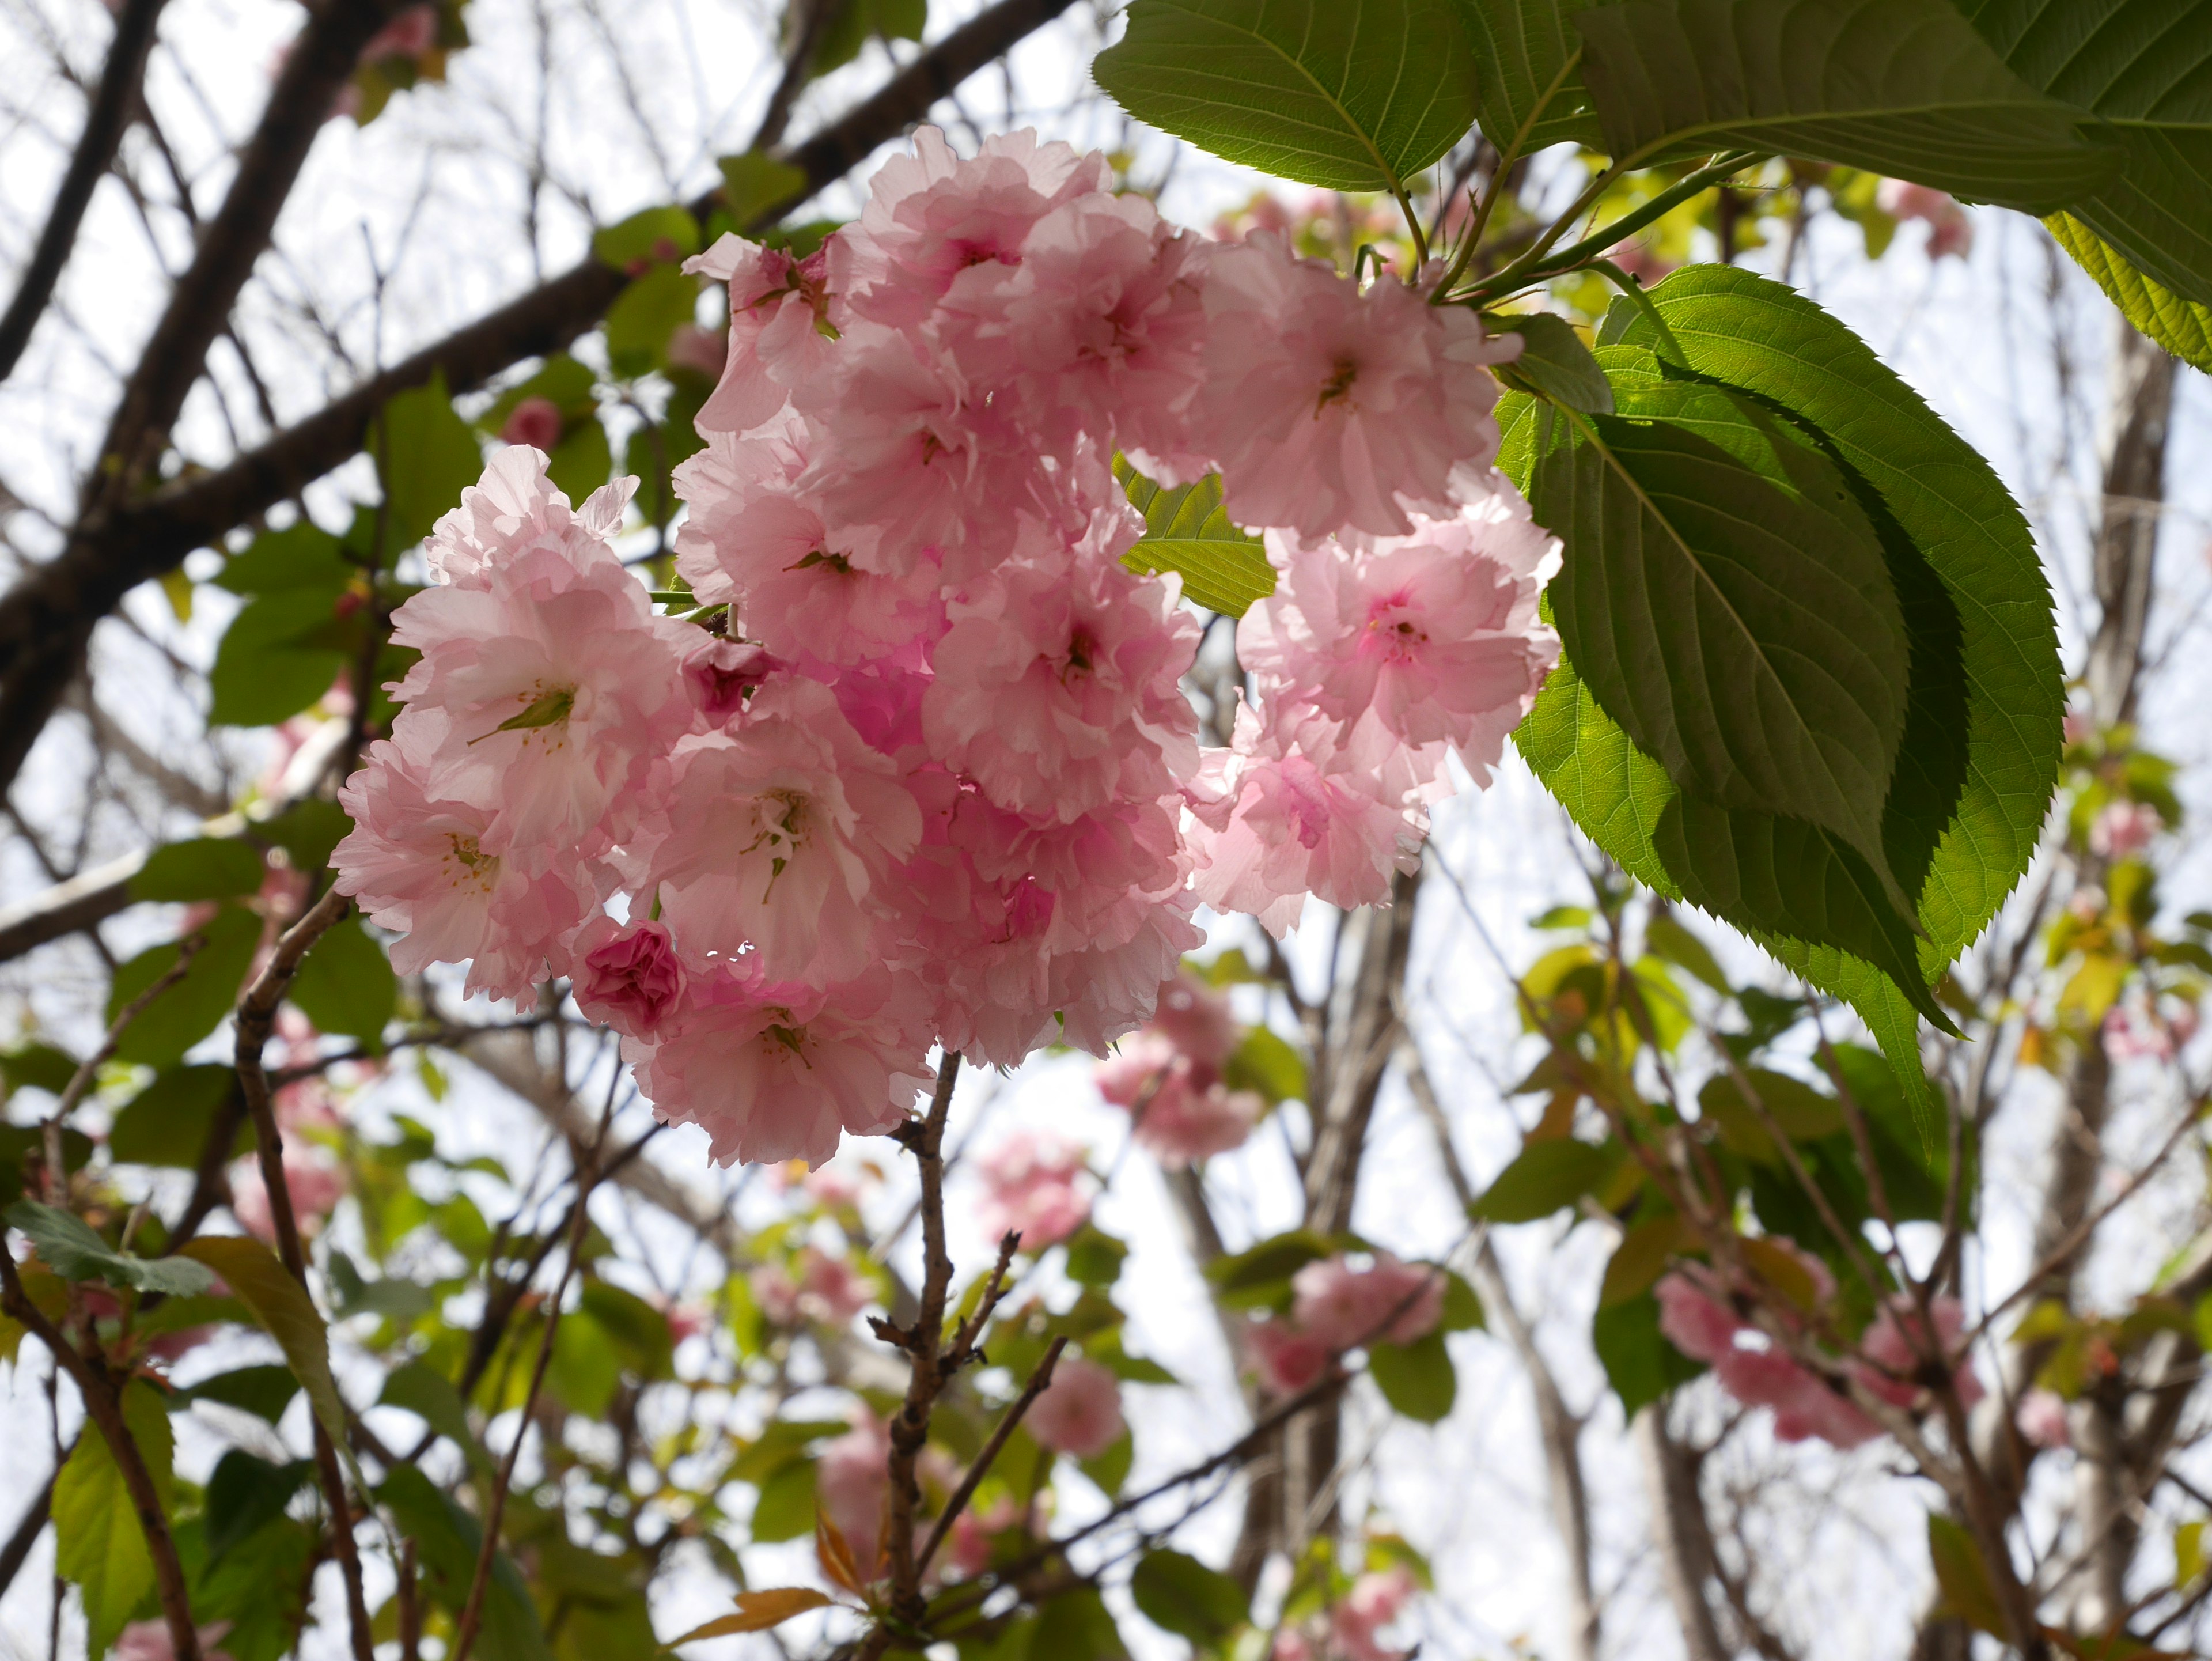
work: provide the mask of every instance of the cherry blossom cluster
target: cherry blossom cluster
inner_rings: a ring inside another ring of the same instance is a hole
[[[1364,1267],[1340,1255],[1304,1265],[1291,1279],[1293,1300],[1290,1313],[1253,1321],[1244,1329],[1247,1357],[1263,1389],[1273,1396],[1294,1395],[1318,1381],[1342,1353],[1376,1342],[1409,1345],[1436,1329],[1443,1315],[1444,1275],[1427,1264],[1407,1264],[1388,1253],[1377,1252]]]
[[[1185,970],[1160,988],[1154,1019],[1097,1066],[1097,1082],[1104,1098],[1131,1111],[1133,1138],[1170,1169],[1178,1169],[1242,1146],[1267,1109],[1266,1099],[1255,1091],[1230,1088],[1221,1073],[1241,1036],[1225,998]]]
[[[663,616],[615,551],[630,483],[570,508],[530,447],[504,450],[428,544],[433,583],[396,613],[394,640],[422,654],[395,690],[405,709],[343,795],[357,828],[336,855],[343,889],[395,931],[399,969],[469,959],[469,989],[508,998],[565,976],[585,1013],[614,1028],[660,1113],[706,1128],[717,1160],[826,1159],[843,1134],[884,1131],[910,1110],[933,1046],[1009,1066],[1046,1041],[1099,1053],[1151,1019],[1206,904],[1287,929],[1310,894],[1343,906],[1387,901],[1393,872],[1413,869],[1431,802],[1491,768],[1557,653],[1536,605],[1554,546],[1495,469],[1494,363],[1519,344],[1387,273],[1363,288],[1267,234],[1225,245],[1176,230],[1141,197],[1115,193],[1106,159],[1017,133],[963,161],[931,130],[878,173],[862,216],[805,258],[725,236],[690,268],[728,286],[731,328],[720,380],[696,419],[705,446],[676,475],[688,508],[675,551],[697,611]],[[1249,685],[1228,745],[1206,750],[1183,686],[1201,631],[1176,582],[1122,564],[1145,528],[1110,468],[1117,453],[1164,486],[1218,473],[1230,516],[1261,532],[1279,584],[1237,628]],[[1194,1156],[1227,1143],[1253,1104],[1215,1093],[1200,1043],[1180,1084],[1152,1092],[1153,1135]]]
[[[1776,1437],[1785,1443],[1819,1439],[1841,1449],[1855,1448],[1883,1435],[1882,1427],[1840,1387],[1801,1365],[1736,1311],[1715,1275],[1693,1263],[1663,1276],[1656,1287],[1662,1335],[1686,1357],[1709,1364],[1726,1390],[1746,1406],[1771,1409]],[[1879,1399],[1901,1409],[1918,1411],[1928,1405],[1928,1391],[1911,1379],[1923,1370],[1926,1343],[1921,1315],[1910,1299],[1900,1294],[1886,1302],[1843,1367],[1849,1377]],[[1931,1303],[1936,1342],[1946,1357],[1958,1356],[1964,1315],[1956,1299],[1939,1297]],[[1808,1277],[1819,1305],[1832,1299],[1836,1289],[1832,1277],[1817,1258],[1785,1246]],[[1959,1360],[1952,1375],[1962,1407],[1972,1408],[1984,1389],[1971,1366]]]

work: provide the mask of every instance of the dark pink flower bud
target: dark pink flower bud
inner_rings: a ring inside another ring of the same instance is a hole
[[[561,438],[563,424],[559,409],[550,400],[540,396],[523,399],[510,413],[500,434],[502,442],[526,446],[550,452]]]
[[[746,693],[763,684],[781,664],[758,644],[709,636],[687,655],[684,666],[684,680],[696,705],[713,721],[726,721],[741,711]]]
[[[576,1000],[586,1015],[633,1037],[652,1036],[684,994],[685,972],[667,928],[657,922],[640,921],[623,927],[603,916],[586,927],[577,939],[577,965],[572,978]]]

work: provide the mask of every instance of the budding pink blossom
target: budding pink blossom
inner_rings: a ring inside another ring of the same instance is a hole
[[[522,399],[513,408],[501,430],[500,438],[505,444],[525,446],[550,452],[562,437],[563,422],[560,409],[546,398],[532,396]]]
[[[879,1562],[883,1522],[890,1491],[889,1463],[890,1446],[888,1426],[865,1408],[860,1410],[852,1430],[823,1445],[816,1467],[816,1494],[821,1512],[844,1536],[864,1577],[872,1579]]]
[[[1023,1425],[1042,1446],[1081,1459],[1094,1458],[1117,1442],[1126,1428],[1119,1398],[1119,1380],[1108,1368],[1084,1358],[1064,1356],[1055,1367],[1052,1381],[1030,1406]]]
[[[1294,1321],[1307,1331],[1340,1352],[1372,1342],[1411,1343],[1433,1331],[1441,1317],[1444,1285],[1443,1272],[1427,1265],[1405,1263],[1388,1253],[1377,1252],[1367,1268],[1353,1268],[1342,1255],[1305,1265],[1292,1278]]]
[[[1418,1583],[1406,1567],[1395,1564],[1390,1569],[1363,1574],[1330,1614],[1330,1634],[1348,1661],[1407,1661],[1413,1651],[1389,1648],[1379,1638],[1380,1630],[1398,1620],[1418,1591]]]
[[[683,964],[665,926],[648,920],[620,926],[605,916],[594,920],[577,936],[572,949],[577,963],[572,973],[572,987],[579,1005],[587,1017],[633,1037],[649,1037],[682,998],[685,978]]]
[[[1091,1206],[1084,1150],[1073,1143],[1018,1129],[977,1161],[987,1192],[978,1216],[987,1233],[995,1238],[1011,1232],[1020,1234],[1024,1249],[1034,1253],[1067,1238],[1088,1220]]]
[[[2166,827],[2158,810],[2149,805],[2129,800],[2111,801],[2098,812],[2090,827],[2089,843],[2092,852],[2106,858],[2122,859],[2143,852]]]
[[[1328,1342],[1288,1320],[1279,1317],[1248,1323],[1243,1334],[1246,1354],[1264,1390],[1276,1396],[1295,1395],[1313,1384],[1329,1369],[1334,1352]]]
[[[2022,1394],[2015,1413],[2015,1423],[2021,1435],[2032,1445],[2048,1450],[2062,1449],[2071,1445],[2067,1403],[2063,1397],[2050,1390],[2036,1387]]]

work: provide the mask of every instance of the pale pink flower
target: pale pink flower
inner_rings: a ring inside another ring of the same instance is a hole
[[[1167,1067],[1151,1074],[1148,1096],[1140,1091],[1132,1102],[1134,1138],[1170,1169],[1179,1169],[1242,1146],[1266,1111],[1266,1100],[1253,1091],[1230,1089],[1217,1080],[1202,1087],[1196,1082],[1196,1072],[1187,1060],[1178,1056]]]
[[[974,1579],[991,1565],[993,1537],[1017,1526],[1023,1521],[1020,1508],[1011,1496],[1001,1494],[979,1513],[972,1504],[956,1518],[946,1544],[945,1559],[957,1578]]]
[[[816,1471],[817,1501],[822,1515],[842,1533],[864,1577],[872,1579],[879,1563],[883,1523],[890,1491],[889,1463],[890,1447],[888,1426],[864,1407],[860,1410],[852,1430],[823,1444],[819,1452]]]
[[[796,1158],[817,1164],[835,1155],[842,1134],[878,1135],[909,1115],[916,1093],[932,1081],[925,1060],[930,1044],[920,989],[879,969],[829,988],[750,980],[727,970],[713,977],[693,977],[682,1007],[651,1043],[625,1042],[625,1053],[635,1062],[641,1087],[664,1121],[699,1124],[709,1135],[711,1157],[718,1162],[763,1163]]]
[[[1374,1342],[1409,1344],[1433,1331],[1441,1318],[1444,1286],[1443,1272],[1426,1264],[1406,1264],[1388,1252],[1376,1252],[1367,1268],[1353,1267],[1342,1255],[1305,1265],[1292,1276],[1293,1318],[1298,1325],[1340,1352]]]
[[[2088,836],[2091,852],[2110,859],[2124,858],[2143,852],[2166,827],[2158,810],[2149,805],[2129,800],[2115,800],[2101,809],[2093,821]]]
[[[1498,390],[1486,366],[1517,356],[1518,337],[1488,340],[1469,307],[1431,306],[1422,293],[1386,277],[1363,293],[1325,261],[1297,259],[1279,238],[1263,234],[1212,252],[1206,288],[1205,379],[1194,411],[1194,428],[1212,451],[1224,478],[1225,508],[1237,523],[1289,527],[1317,538],[1346,528],[1398,536],[1411,530],[1407,508],[1443,508],[1455,465],[1489,464],[1499,441],[1492,411]]]
[[[867,1173],[861,1168],[849,1165],[835,1163],[810,1169],[800,1183],[806,1194],[819,1204],[834,1209],[856,1206],[865,1192]]]
[[[345,1172],[325,1159],[301,1149],[287,1148],[283,1161],[285,1189],[289,1192],[296,1226],[302,1235],[310,1238],[319,1233],[331,1212],[349,1189]],[[257,1159],[248,1159],[237,1165],[231,1172],[232,1211],[246,1232],[268,1243],[276,1243],[276,1229],[270,1199]]]
[[[680,1346],[691,1337],[696,1336],[711,1329],[713,1320],[710,1311],[692,1304],[674,1304],[665,1306],[663,1311],[667,1322],[672,1346]]]
[[[799,1318],[799,1286],[781,1262],[769,1262],[757,1265],[748,1273],[747,1284],[755,1304],[771,1323],[780,1326],[794,1325]]]
[[[108,1654],[116,1661],[176,1661],[173,1640],[166,1620],[155,1620],[129,1623],[116,1636]],[[228,1653],[216,1646],[230,1628],[231,1621],[216,1621],[197,1629],[203,1661],[231,1661]]]
[[[832,308],[825,284],[829,263],[826,247],[802,259],[726,233],[707,252],[685,262],[684,271],[728,284],[730,328],[727,352],[710,339],[701,344],[714,346],[711,368],[705,350],[692,345],[691,365],[720,376],[719,385],[698,413],[696,423],[702,434],[746,432],[767,421],[787,403],[793,389],[830,372],[836,350]]]
[[[1075,1144],[1024,1129],[1012,1133],[976,1162],[986,1191],[977,1215],[987,1234],[995,1239],[1011,1232],[1020,1234],[1024,1248],[1034,1253],[1070,1237],[1089,1219],[1091,1205],[1084,1149]]]
[[[1914,1379],[1931,1365],[1921,1315],[1910,1298],[1899,1293],[1886,1302],[1860,1341],[1860,1354],[1875,1365],[1875,1369],[1857,1368],[1858,1378],[1872,1392],[1901,1409],[1926,1403],[1927,1393]],[[1984,1386],[1960,1350],[1965,1314],[1957,1299],[1939,1296],[1931,1300],[1936,1354],[1950,1366],[1954,1386],[1963,1407],[1971,1409],[1984,1394]]]
[[[2064,715],[2062,721],[2063,741],[2069,747],[2086,744],[2094,735],[2096,729],[2093,718],[2085,712],[2069,709]]]
[[[914,134],[914,155],[891,157],[875,173],[860,217],[830,245],[830,283],[860,316],[901,328],[918,324],[938,305],[976,310],[1022,266],[1034,228],[1054,209],[1079,197],[1111,190],[1111,168],[1102,154],[1081,155],[1064,143],[1040,143],[1033,130],[991,137],[973,160],[960,159],[938,128],[923,126]]]
[[[572,509],[565,495],[552,486],[547,476],[548,457],[534,446],[513,445],[494,454],[478,484],[463,488],[459,505],[438,519],[425,545],[426,562],[434,583],[483,587],[489,570],[536,548],[556,550],[579,566],[600,562],[619,564],[608,541],[618,530],[637,480],[629,477],[595,490],[580,508]]]
[[[1735,1348],[1736,1334],[1747,1329],[1747,1323],[1686,1274],[1678,1270],[1663,1275],[1654,1288],[1659,1307],[1659,1330],[1672,1346],[1690,1360],[1711,1364]]]
[[[683,996],[685,971],[667,928],[657,922],[645,921],[620,924],[603,916],[589,923],[573,942],[572,989],[586,1016],[633,1037],[649,1037]]]
[[[556,864],[535,873],[486,847],[491,809],[436,794],[395,740],[381,740],[369,747],[368,764],[339,791],[355,827],[331,855],[337,889],[356,897],[371,921],[401,935],[389,948],[393,968],[403,975],[417,974],[436,962],[471,962],[465,990],[518,999],[566,964],[566,941],[597,905],[590,873]],[[414,728],[427,749],[435,750],[419,721]]]
[[[1876,191],[1876,203],[1882,211],[1899,220],[1918,219],[1930,227],[1926,252],[1931,261],[1952,254],[1964,259],[1972,246],[1972,222],[1964,208],[1949,195],[1933,187],[1896,179],[1884,179]]]
[[[525,446],[550,452],[562,436],[563,423],[560,409],[546,398],[534,396],[521,399],[513,409],[501,429],[500,438],[505,444]]]
[[[1201,1078],[1210,1078],[1237,1047],[1240,1031],[1225,995],[1200,980],[1187,968],[1182,968],[1161,987],[1150,1030],[1168,1040],[1177,1052],[1188,1059]]]
[[[731,954],[750,943],[759,973],[774,978],[840,978],[858,974],[870,964],[872,918],[884,908],[877,889],[915,846],[921,830],[918,809],[890,761],[862,743],[826,689],[811,681],[781,678],[754,693],[742,721],[725,731],[686,738],[675,745],[665,824],[649,857],[652,879],[661,885],[664,917],[690,949]]]
[[[1713,1368],[1723,1388],[1746,1406],[1771,1408],[1774,1415],[1774,1435],[1784,1443],[1820,1439],[1842,1450],[1855,1448],[1881,1435],[1880,1427],[1835,1386],[1816,1377],[1790,1358],[1774,1350],[1736,1348],[1723,1354]]]
[[[847,1256],[832,1256],[811,1246],[801,1249],[796,1258],[800,1272],[799,1306],[802,1311],[827,1324],[842,1326],[876,1299],[875,1288]]]
[[[1313,1640],[1302,1628],[1285,1627],[1276,1633],[1270,1651],[1271,1661],[1322,1661]]]
[[[1348,1661],[1406,1661],[1413,1652],[1390,1648],[1382,1643],[1378,1634],[1398,1619],[1419,1590],[1417,1580],[1404,1565],[1394,1565],[1389,1569],[1362,1574],[1354,1583],[1348,1595],[1330,1611],[1330,1634]]]
[[[923,702],[923,730],[945,764],[971,775],[994,802],[1025,813],[1068,822],[1122,800],[1165,796],[1197,767],[1196,716],[1179,684],[1194,657],[1199,631],[1194,619],[1176,610],[1169,585],[1133,575],[1109,558],[1086,553],[1072,569],[1026,563],[1004,569],[984,598],[951,607],[951,626],[935,650],[935,679]]]
[[[1097,1457],[1117,1442],[1126,1429],[1119,1397],[1119,1381],[1110,1370],[1087,1359],[1064,1356],[1056,1366],[1050,1384],[1030,1407],[1023,1425],[1042,1447],[1084,1460]]]
[[[2015,1413],[2015,1423],[2021,1435],[2032,1445],[2048,1450],[2063,1449],[2070,1445],[2068,1406],[2063,1398],[2052,1390],[2039,1387],[2031,1389],[2021,1396]]]
[[[1249,1322],[1243,1332],[1245,1352],[1264,1391],[1279,1396],[1296,1395],[1320,1379],[1328,1370],[1335,1353],[1328,1342],[1283,1317]]]

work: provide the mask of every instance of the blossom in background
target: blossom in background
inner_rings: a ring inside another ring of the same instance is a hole
[[[890,1443],[888,1425],[865,1407],[860,1409],[852,1429],[821,1445],[816,1468],[816,1495],[821,1514],[843,1535],[863,1575],[872,1579],[881,1555],[882,1530],[890,1489],[889,1463]]]
[[[319,1234],[349,1187],[345,1172],[325,1157],[298,1147],[287,1147],[283,1162],[285,1188],[289,1196],[295,1224],[301,1236],[311,1238]],[[247,1232],[267,1243],[275,1244],[277,1234],[271,1202],[257,1159],[246,1159],[234,1167],[230,1177],[233,1214]]]
[[[520,399],[508,415],[498,435],[503,443],[532,447],[550,453],[561,438],[564,423],[559,407],[545,398],[534,396]]]
[[[2032,1445],[2048,1450],[2062,1449],[2071,1445],[2066,1402],[2055,1392],[2038,1386],[2027,1391],[2021,1397],[2015,1413],[2015,1423],[2021,1435]]]
[[[1328,1370],[1335,1353],[1322,1337],[1299,1328],[1292,1320],[1277,1318],[1248,1322],[1243,1332],[1246,1355],[1264,1390],[1278,1396],[1295,1395],[1318,1381]]]
[[[1348,1593],[1330,1612],[1330,1635],[1348,1661],[1406,1661],[1413,1651],[1389,1647],[1382,1641],[1378,1634],[1401,1616],[1419,1588],[1411,1571],[1400,1564],[1389,1568],[1360,1575]]]
[[[796,1252],[789,1268],[774,1262],[756,1266],[747,1281],[757,1305],[769,1318],[779,1325],[793,1325],[802,1318],[842,1327],[875,1300],[875,1288],[846,1257],[829,1254],[810,1245]]]
[[[117,1634],[108,1654],[116,1661],[176,1661],[173,1639],[165,1619],[131,1622]],[[202,1661],[232,1661],[228,1653],[218,1646],[233,1623],[224,1620],[198,1628]]]
[[[1229,1088],[1219,1071],[1237,1043],[1237,1028],[1224,998],[1181,969],[1158,989],[1155,1019],[1097,1065],[1095,1076],[1103,1097],[1132,1112],[1133,1138],[1170,1169],[1178,1169],[1240,1147],[1266,1111],[1267,1101],[1254,1091]]]
[[[1297,1325],[1334,1350],[1343,1351],[1374,1342],[1409,1344],[1433,1331],[1441,1319],[1444,1289],[1443,1272],[1426,1264],[1406,1264],[1387,1252],[1377,1252],[1365,1267],[1355,1267],[1342,1255],[1307,1264],[1292,1276],[1293,1306],[1291,1317]]]
[[[1119,1441],[1126,1428],[1119,1396],[1119,1379],[1104,1366],[1081,1357],[1064,1356],[1056,1365],[1051,1382],[1031,1404],[1023,1425],[1042,1446],[1082,1460],[1095,1457]]]
[[[1035,1253],[1069,1238],[1088,1220],[1091,1205],[1084,1149],[1070,1142],[1024,1129],[1013,1132],[977,1161],[986,1193],[977,1215],[987,1233],[995,1238],[1010,1232],[1020,1234],[1024,1249]]]
[[[2166,827],[2160,813],[2152,806],[2130,800],[2115,800],[2100,808],[2091,824],[2087,838],[2093,854],[2109,859],[2122,859],[2143,852]]]
[[[1876,206],[1897,220],[1920,220],[1929,227],[1926,252],[1932,261],[1949,255],[1964,259],[1972,248],[1973,224],[1966,210],[1949,195],[1933,187],[1896,179],[1884,179],[1876,190]]]

